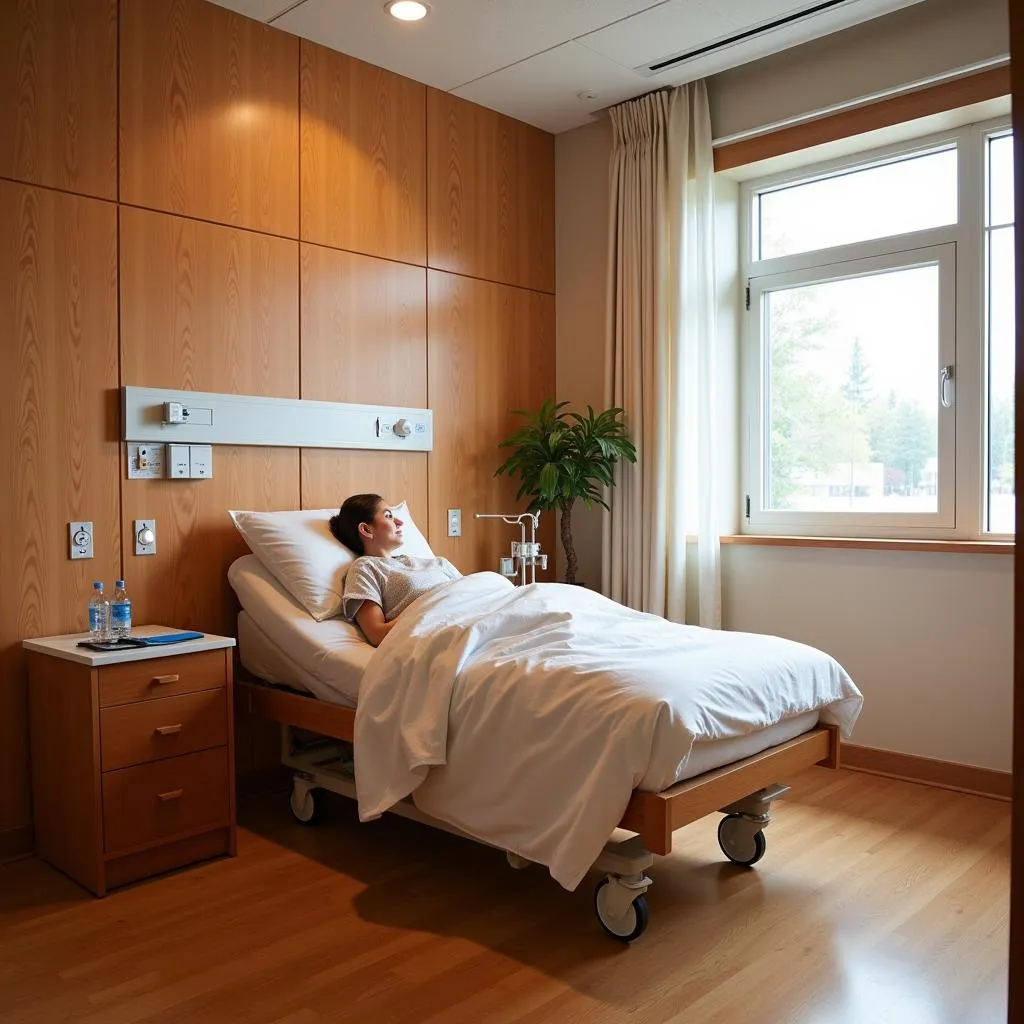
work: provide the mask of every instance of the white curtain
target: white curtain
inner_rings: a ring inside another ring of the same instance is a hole
[[[614,137],[611,161],[607,366],[610,403],[623,408],[639,456],[636,466],[620,461],[603,535],[603,590],[611,598],[640,610],[716,628],[721,624],[718,520],[715,493],[715,306],[714,195],[712,139],[705,84],[701,82],[653,93],[610,109]],[[696,536],[696,585],[697,609],[687,609],[687,536]]]

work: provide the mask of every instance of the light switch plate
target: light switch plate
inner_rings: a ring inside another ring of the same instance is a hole
[[[461,509],[455,508],[447,510],[447,535],[450,537],[457,537],[461,536]]]
[[[191,445],[189,449],[190,455],[190,477],[204,479],[212,477],[212,445]]]
[[[69,558],[74,559],[90,559],[94,557],[93,550],[93,523],[87,521],[69,522]]]
[[[156,523],[155,519],[138,519],[133,522],[134,550],[136,555],[154,555],[156,552]],[[140,535],[147,530],[152,531],[152,538],[151,542],[147,543],[140,539]]]
[[[186,479],[190,477],[190,449],[188,445],[174,444],[167,444],[167,477],[173,479]]]

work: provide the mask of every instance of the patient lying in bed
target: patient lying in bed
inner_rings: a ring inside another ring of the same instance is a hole
[[[566,888],[574,888],[599,854],[636,790],[662,792],[683,776],[696,748],[703,744],[737,740],[793,722],[835,724],[846,739],[861,709],[862,696],[842,666],[824,652],[783,638],[690,627],[627,608],[593,592],[556,583],[519,587],[492,571],[463,576],[444,559],[396,554],[403,523],[377,495],[355,496],[332,518],[326,550],[319,548],[310,572],[334,549],[360,554],[334,591],[334,613],[356,621],[376,648],[361,667],[353,729],[360,819],[369,820],[410,796],[421,811],[467,834],[541,864]],[[326,647],[313,658],[312,675],[333,650]],[[316,625],[330,628],[329,614],[321,609]]]
[[[357,623],[367,640],[377,647],[391,629],[399,614],[419,597],[440,586],[460,578],[462,574],[446,559],[393,554],[402,544],[402,522],[378,494],[359,494],[348,497],[330,522],[331,532],[336,539],[358,555],[346,575],[342,609],[343,618]]]

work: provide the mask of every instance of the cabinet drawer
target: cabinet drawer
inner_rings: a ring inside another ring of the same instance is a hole
[[[218,689],[104,708],[100,714],[101,762],[104,772],[227,744],[226,690]]]
[[[104,849],[109,854],[210,826],[227,825],[229,818],[228,768],[226,746],[215,749],[103,773],[102,780],[104,814]]]
[[[98,672],[99,706],[104,707],[216,688],[225,686],[225,652],[221,650],[210,651],[104,666]]]

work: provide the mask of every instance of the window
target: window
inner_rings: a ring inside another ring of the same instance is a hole
[[[859,536],[996,538],[1014,531],[1014,304],[1012,134],[1005,123],[991,123],[744,186],[747,319],[744,342],[746,452],[744,458],[746,529],[753,532]]]

